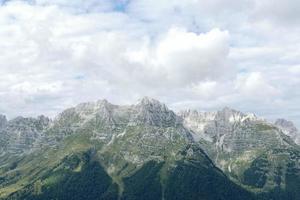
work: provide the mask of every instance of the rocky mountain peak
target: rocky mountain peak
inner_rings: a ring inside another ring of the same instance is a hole
[[[135,106],[137,110],[145,114],[150,113],[157,113],[161,114],[163,113],[168,114],[166,113],[171,113],[175,115],[175,113],[167,108],[167,106],[159,101],[148,97],[145,97],[138,101],[138,102]]]
[[[95,102],[90,102],[78,104],[75,108],[75,111],[84,115],[89,115],[87,114],[95,113],[100,111],[106,110],[113,106],[111,103],[110,103],[105,99],[101,100],[99,100]]]
[[[51,119],[43,115],[41,115],[37,117],[38,122],[42,125],[44,126],[48,126],[51,121]]]
[[[204,123],[202,122],[208,123],[214,121],[218,123],[222,123],[220,122],[227,123],[244,122],[255,121],[260,120],[256,115],[251,113],[247,114],[244,113],[228,107],[225,107],[221,110],[216,112],[200,112],[196,110],[188,110],[180,112],[179,115],[186,121],[193,121],[199,123],[200,122]]]
[[[7,119],[5,115],[0,114],[0,129],[4,127],[7,123]]]
[[[32,131],[33,130],[37,130],[41,131],[49,125],[50,121],[50,119],[49,118],[42,115],[36,118],[30,117],[25,117],[19,116],[7,122],[7,127],[8,129],[21,130],[21,131],[28,130]]]
[[[95,109],[99,114],[99,112],[102,113],[110,113],[115,107],[119,107],[117,106],[116,106],[109,102],[105,99],[101,100],[98,100],[95,105]]]
[[[296,127],[295,127],[294,123],[285,119],[280,118],[282,119],[278,119],[275,121],[275,125],[279,128],[287,135],[293,139],[297,144],[300,144],[300,133]]]
[[[61,113],[59,115],[56,119],[56,121],[60,121],[62,122],[67,120],[68,121],[72,121],[72,123],[84,123],[96,117],[97,116],[104,120],[111,120],[112,116],[113,110],[119,106],[117,106],[112,104],[105,99],[101,100],[99,100],[95,102],[91,102],[81,103],[74,107],[65,110]]]
[[[298,131],[296,127],[295,126],[292,121],[289,121],[285,119],[280,118],[279,120],[278,118],[275,122],[275,126],[276,125],[282,128],[287,129],[290,131],[295,132],[297,132]]]
[[[197,110],[193,110],[187,109],[189,110],[184,110],[179,112],[178,115],[184,118],[190,116],[197,116],[198,115],[198,111]]]
[[[188,119],[196,121],[207,121],[214,120],[216,116],[217,113],[215,112],[201,112],[196,110],[192,110],[188,109],[188,110],[181,111],[178,113],[180,117],[182,117],[184,119]]]
[[[7,122],[6,117],[0,115],[0,123],[7,124],[0,132],[0,165],[5,167],[0,170],[4,178],[0,184],[1,189],[17,183],[24,188],[14,193],[18,196],[24,192],[24,199],[32,190],[36,198],[35,188],[39,187],[42,191],[41,195],[46,195],[48,180],[56,180],[58,175],[63,177],[62,181],[50,183],[56,188],[61,188],[61,184],[69,183],[64,187],[69,188],[73,186],[71,179],[77,182],[89,180],[91,177],[84,177],[85,173],[93,176],[98,173],[83,170],[100,170],[92,162],[97,161],[103,172],[108,177],[113,177],[111,183],[118,185],[122,190],[121,196],[114,199],[127,199],[128,191],[137,191],[136,187],[128,189],[130,185],[136,186],[144,182],[151,185],[151,189],[154,183],[160,188],[162,181],[167,180],[164,191],[168,191],[169,182],[175,183],[174,188],[175,193],[183,185],[185,194],[195,194],[191,199],[202,197],[203,193],[195,193],[199,190],[212,193],[216,192],[222,183],[227,189],[229,182],[223,182],[224,178],[230,177],[238,183],[256,191],[266,191],[281,187],[281,180],[288,185],[292,185],[292,195],[299,185],[299,148],[279,128],[298,132],[293,123],[283,119],[277,120],[275,124],[266,123],[258,118],[253,114],[246,114],[228,107],[216,112],[202,112],[195,110],[186,110],[177,115],[164,104],[154,99],[145,97],[136,104],[121,106],[112,104],[105,100],[100,100],[96,102],[84,103],[64,111],[52,122],[49,118],[42,116],[35,118],[18,117]],[[229,196],[210,196],[206,199],[229,199],[233,196],[241,196],[240,191]],[[5,163],[6,156],[12,156],[18,159],[12,165]],[[89,182],[78,186],[74,191],[94,185]],[[189,189],[196,185],[200,186],[191,193]],[[143,185],[141,193],[149,186]],[[133,199],[146,199],[140,196]],[[100,181],[107,178],[97,177]],[[175,199],[171,196],[164,199]],[[203,177],[207,177],[204,181],[200,181]],[[118,190],[111,190],[108,184],[109,192]],[[174,195],[180,199],[185,197]],[[165,197],[158,197],[152,199],[161,199]],[[24,182],[30,180],[39,182]],[[66,190],[61,190],[64,196]],[[275,199],[267,197],[263,199]],[[233,190],[229,189],[230,195]],[[217,187],[215,191],[210,190]]]
[[[176,125],[180,120],[180,118],[172,111],[168,109],[166,105],[162,103],[157,100],[147,97],[144,97],[134,106],[137,113],[136,116],[134,120],[151,125],[160,126],[165,126]]]
[[[157,100],[149,97],[144,97],[138,101],[137,106],[145,107],[150,108],[166,108],[165,104],[164,104]]]
[[[101,99],[97,101],[96,104],[99,105],[110,105],[111,103],[106,99]]]
[[[241,118],[245,116],[245,114],[239,111],[232,109],[228,107],[224,107],[223,109],[217,112],[216,119],[218,120],[229,121],[231,121],[229,122],[234,121]]]
[[[243,113],[234,109],[227,106],[225,106],[220,112],[219,110],[220,113],[229,114],[227,115],[238,114],[243,115]]]
[[[216,120],[219,121],[224,121],[232,123],[239,122],[247,122],[261,120],[263,119],[259,119],[255,114],[251,113],[247,113],[247,114],[236,110],[228,107],[224,107],[223,109],[217,112],[216,116]]]

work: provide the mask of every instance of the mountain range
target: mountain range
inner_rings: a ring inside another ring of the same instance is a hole
[[[145,97],[133,105],[114,105],[105,100],[81,104],[65,110],[53,119],[43,116],[32,118],[18,117],[8,121],[4,115],[0,115],[0,199],[27,200],[57,199],[62,200],[72,199],[77,200],[111,199],[130,200],[136,199],[171,200],[175,199],[182,200],[239,200],[256,199],[263,200],[276,199],[300,200],[300,133],[292,122],[279,118],[274,124],[253,114],[246,114],[227,107],[217,112],[201,112],[194,110],[188,110],[175,113],[164,104],[154,99]]]

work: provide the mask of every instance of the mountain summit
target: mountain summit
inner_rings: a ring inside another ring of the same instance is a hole
[[[141,121],[142,123],[146,123],[152,125],[160,126],[162,127],[171,126],[175,126],[180,123],[180,119],[173,111],[169,110],[165,104],[161,103],[157,100],[151,98],[145,97],[144,97],[132,108],[137,111],[136,116],[137,117],[132,120],[137,121]]]
[[[7,121],[4,116],[0,118],[1,125],[0,132],[0,199],[128,199],[237,199],[280,199],[288,197],[292,199],[298,199],[300,192],[296,189],[300,184],[300,155],[299,147],[290,135],[282,129],[288,127],[293,130],[290,123],[283,122],[274,124],[268,122],[252,114],[246,114],[227,107],[219,111],[213,112],[184,111],[177,115],[164,104],[154,99],[145,97],[133,105],[114,105],[105,100],[81,104],[65,110],[52,120],[44,116],[36,118],[26,118],[20,117]]]
[[[293,123],[293,122],[283,119],[277,119],[275,123],[275,125],[279,127],[285,134],[289,136],[298,144],[300,144],[300,133]]]

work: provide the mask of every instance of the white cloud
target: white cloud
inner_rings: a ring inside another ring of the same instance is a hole
[[[300,2],[297,0],[288,0],[284,1],[278,0],[255,0],[255,7],[252,14],[254,18],[257,18],[261,20],[266,21],[267,20],[275,23],[278,25],[289,25],[300,22],[300,16],[298,8],[300,7]]]
[[[279,90],[277,89],[269,83],[268,83],[260,72],[252,72],[252,73],[244,75],[239,75],[237,78],[235,87],[240,93],[248,98],[261,100],[264,99],[271,99],[275,96],[280,94]]]
[[[192,84],[190,88],[195,95],[199,96],[201,98],[207,98],[209,100],[213,99],[212,98],[212,97],[216,97],[217,92],[219,84],[215,81],[203,81],[205,82],[200,82],[196,84]]]
[[[47,84],[48,83],[40,84],[34,84],[31,82],[26,81],[14,85],[10,88],[11,92],[22,93],[30,94],[41,93],[47,93],[60,92],[62,87],[62,84],[59,82]]]
[[[290,72],[294,74],[300,74],[300,65],[296,65],[294,66],[290,66],[288,70]]]
[[[146,70],[149,75],[150,81],[158,79],[163,88],[163,84],[174,86],[179,86],[183,87],[186,85],[194,83],[204,79],[213,79],[218,78],[222,73],[223,77],[227,71],[231,71],[228,65],[227,59],[229,48],[228,39],[229,41],[229,36],[228,32],[214,29],[207,33],[201,34],[186,31],[185,29],[173,27],[152,46],[149,44],[149,40],[146,40],[145,43],[140,50],[127,52],[128,60],[134,63],[141,66],[142,70]]]
[[[155,1],[143,0],[135,1],[56,0],[14,1],[8,1],[0,7],[0,111],[12,117],[18,115],[33,115],[44,113],[52,115],[65,108],[80,102],[106,98],[116,103],[130,103],[144,95],[158,98],[175,108],[191,107],[205,109],[216,109],[226,105],[272,117],[276,115],[294,120],[298,119],[300,95],[298,91],[300,82],[299,75],[299,65],[300,35],[298,5],[297,1],[245,0],[239,2],[231,0],[189,0]]]

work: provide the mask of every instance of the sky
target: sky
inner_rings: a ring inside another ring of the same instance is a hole
[[[21,115],[26,116],[35,116],[43,114],[53,117],[63,110],[79,103],[104,99],[116,104],[132,104],[144,96],[155,98],[165,103],[174,110],[193,109],[206,111],[217,110],[227,106],[246,112],[251,112],[269,119],[284,118],[294,121],[300,128],[300,0],[294,0],[172,0],[38,0],[16,1],[0,0],[0,112],[11,118]]]

